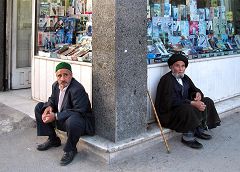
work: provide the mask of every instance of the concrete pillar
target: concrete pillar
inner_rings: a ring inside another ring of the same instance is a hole
[[[4,87],[4,78],[5,70],[4,72],[5,66],[4,68],[5,64],[5,54],[6,48],[5,50],[6,45],[5,36],[6,36],[5,32],[6,26],[5,28],[6,22],[5,20],[6,16],[6,12],[5,8],[6,10],[5,0],[4,1],[0,1],[0,17],[1,15],[0,20],[0,91],[3,91]]]
[[[147,70],[146,51],[147,47],[146,42],[146,38],[147,0],[93,0],[93,86],[93,110],[96,116],[96,131],[97,135],[116,143],[116,142],[135,137],[146,131],[147,97]]]

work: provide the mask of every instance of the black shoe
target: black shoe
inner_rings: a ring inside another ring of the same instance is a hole
[[[49,140],[49,139],[45,142],[37,146],[37,150],[42,151],[47,150],[52,147],[57,147],[61,145],[61,141],[59,137],[55,137],[57,138],[53,141]]]
[[[64,153],[60,161],[60,164],[61,166],[65,166],[72,162],[72,159],[73,161],[75,154],[76,156],[77,151],[71,151],[69,152],[64,152]]]
[[[187,141],[182,138],[181,142],[187,146],[195,149],[199,149],[203,147],[204,146],[195,139],[190,141]]]
[[[194,135],[198,138],[206,140],[210,140],[212,137],[212,136],[203,132],[201,132],[198,130],[197,130]]]

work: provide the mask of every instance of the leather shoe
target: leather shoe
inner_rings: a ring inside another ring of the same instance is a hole
[[[42,151],[47,150],[52,147],[57,147],[61,145],[61,141],[59,137],[55,137],[57,138],[53,141],[49,139],[45,142],[37,146],[37,150]]]
[[[72,162],[72,159],[73,161],[75,154],[76,156],[77,151],[70,151],[68,152],[64,152],[64,153],[60,161],[60,165],[63,166],[65,166]]]
[[[212,136],[203,132],[197,131],[196,130],[195,135],[196,137],[202,139],[206,140],[210,140],[212,137]]]
[[[203,147],[204,146],[195,139],[190,141],[187,141],[182,138],[181,142],[187,146],[195,149],[199,149]]]

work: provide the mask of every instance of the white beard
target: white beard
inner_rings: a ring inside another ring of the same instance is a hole
[[[182,78],[184,77],[184,73],[180,74],[174,73],[171,74],[177,79]]]

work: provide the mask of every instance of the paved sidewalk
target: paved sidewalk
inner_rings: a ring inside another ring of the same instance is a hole
[[[112,171],[121,172],[144,172],[148,171],[157,172],[174,172],[178,171],[183,172],[234,172],[240,171],[239,156],[240,158],[240,149],[239,145],[240,141],[240,136],[238,132],[240,129],[240,115],[239,110],[233,112],[222,120],[222,126],[210,131],[213,136],[213,139],[208,141],[201,141],[205,147],[201,150],[194,150],[183,145],[180,141],[180,135],[178,134],[169,140],[169,142],[171,153],[167,155],[163,142],[160,142],[147,149],[117,163],[109,165],[101,162],[95,157],[86,153],[84,150],[77,150],[79,152],[72,163],[65,167],[59,166],[59,161],[62,155],[63,144],[60,148],[54,148],[44,152],[40,152],[36,150],[36,145],[43,142],[46,138],[36,136],[36,127],[29,125],[0,134],[0,172],[50,172],[54,171],[65,172],[74,171],[101,172],[108,172]],[[7,117],[3,115],[14,114],[24,115],[17,111],[5,106],[1,105],[1,117]]]
[[[0,104],[0,135],[3,134],[11,132],[15,130],[18,130],[26,128],[33,127],[35,126],[35,122],[32,118],[25,114],[12,108],[1,103]]]
[[[0,103],[4,104],[17,110],[31,117],[31,118],[35,118],[34,115],[34,108],[35,106],[38,102],[32,99],[31,94],[31,89],[21,89],[19,90],[13,90],[4,92],[0,92]]]
[[[200,150],[191,149],[183,145],[180,141],[181,135],[179,134],[169,140],[171,153],[167,154],[163,142],[157,143],[149,148],[117,163],[108,165],[99,161],[99,159],[87,153],[79,147],[79,152],[72,163],[65,167],[59,166],[59,161],[62,155],[63,144],[60,148],[54,148],[44,152],[40,152],[36,150],[37,144],[44,142],[46,138],[36,136],[36,131],[33,110],[37,102],[31,99],[31,90],[27,89],[0,93],[0,172],[50,172],[54,170],[60,171],[70,171],[105,172],[115,171],[119,172],[126,171],[133,171],[174,172],[178,171],[183,172],[217,172],[240,171],[239,159],[240,155],[239,145],[240,141],[240,136],[237,131],[240,131],[240,108],[231,111],[226,113],[221,113],[220,116],[222,119],[222,126],[210,131],[214,138],[209,141],[200,141],[204,144],[204,149]],[[240,97],[238,96],[227,102],[221,102],[217,105],[219,112],[236,107],[240,104]]]

